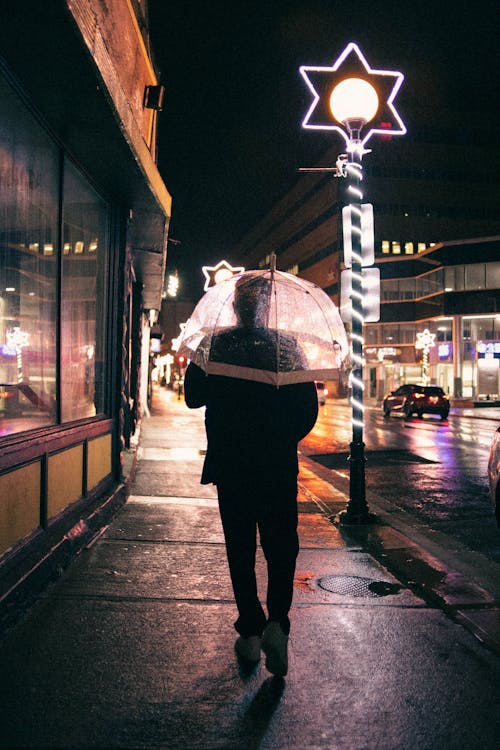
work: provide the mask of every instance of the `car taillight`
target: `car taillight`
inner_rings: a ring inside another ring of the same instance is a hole
[[[329,389],[325,388],[323,390],[324,395],[327,396],[328,394],[328,390]]]
[[[425,397],[425,393],[417,392],[413,393],[414,397],[418,399],[423,398]]]

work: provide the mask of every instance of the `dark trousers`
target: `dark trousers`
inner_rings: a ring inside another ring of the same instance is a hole
[[[266,617],[258,597],[255,571],[256,551],[256,533],[258,528],[262,548],[267,562],[268,581],[267,592],[267,602],[268,619],[278,621],[287,635],[290,629],[288,614],[292,603],[294,574],[299,547],[297,529],[298,518],[297,507],[297,481],[295,476],[290,479],[279,477],[257,477],[253,476],[242,481],[228,480],[217,485],[221,518],[224,532],[231,579],[239,615],[234,627],[242,636],[261,635],[266,623]]]

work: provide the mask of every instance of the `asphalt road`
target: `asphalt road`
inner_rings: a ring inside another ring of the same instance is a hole
[[[370,406],[366,409],[364,434],[366,461],[365,475],[367,500],[379,498],[416,517],[433,529],[444,532],[463,543],[470,549],[480,552],[492,560],[500,563],[500,533],[496,525],[488,494],[487,463],[492,434],[499,424],[494,420],[452,414],[446,422],[432,416],[407,420],[399,415],[384,418],[380,407]],[[349,468],[347,459],[351,437],[351,410],[347,402],[329,401],[320,411],[318,421],[312,433],[303,441],[302,451],[328,470],[333,484],[348,492]]]

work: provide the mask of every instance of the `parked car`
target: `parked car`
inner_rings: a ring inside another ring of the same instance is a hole
[[[404,413],[407,418],[414,414],[421,418],[426,414],[438,414],[443,420],[448,418],[450,405],[449,398],[441,387],[434,385],[429,385],[425,386],[414,384],[405,384],[390,393],[384,398],[383,405],[383,412],[385,417],[389,417],[391,411]]]
[[[488,471],[490,498],[495,511],[497,524],[500,529],[500,484],[499,480],[500,476],[500,426],[495,432],[491,443],[488,464]]]
[[[326,398],[328,394],[328,390],[325,386],[325,382],[315,381],[316,388],[318,397],[318,401],[319,405],[326,405]]]

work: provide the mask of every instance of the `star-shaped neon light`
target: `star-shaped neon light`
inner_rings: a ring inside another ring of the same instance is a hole
[[[204,289],[206,292],[210,286],[211,287],[238,274],[243,272],[246,268],[242,267],[232,267],[226,260],[222,260],[214,266],[204,266],[201,268],[206,279]]]
[[[322,130],[336,130],[341,134],[348,146],[350,142],[349,132],[335,121],[329,107],[330,96],[336,85],[345,78],[356,77],[368,81],[377,91],[380,104],[378,111],[363,135],[361,145],[365,144],[373,134],[394,135],[404,135],[406,128],[393,103],[404,79],[403,73],[395,71],[377,70],[370,67],[357,44],[349,43],[331,67],[300,66],[300,72],[313,96],[313,101],[302,123],[303,128]]]
[[[6,332],[6,341],[8,346],[12,346],[19,350],[24,347],[29,346],[29,342],[30,334],[27,332],[21,330],[20,327],[14,327]]]
[[[415,347],[418,349],[422,349],[426,352],[429,352],[430,349],[434,347],[436,334],[431,333],[428,329],[421,332],[417,332],[416,336],[416,340]]]

